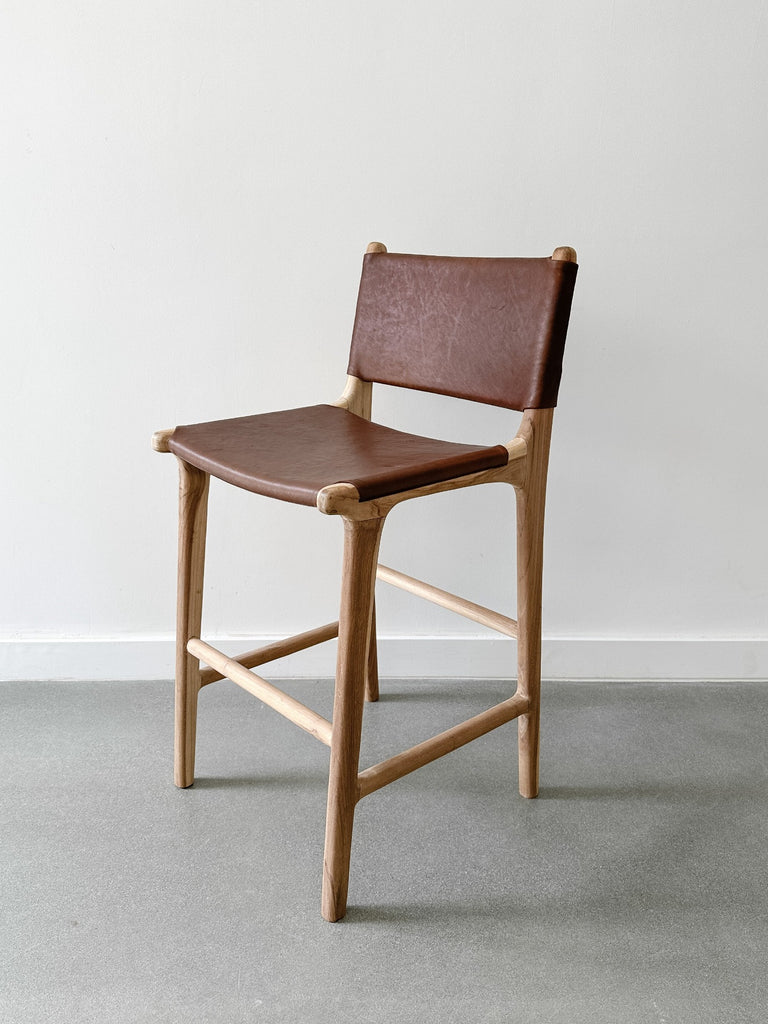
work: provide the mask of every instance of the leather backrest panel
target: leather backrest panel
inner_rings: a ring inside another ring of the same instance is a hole
[[[556,405],[565,340],[577,267],[574,263],[546,258],[471,258],[368,253],[364,259],[348,372],[362,379],[448,395],[522,411],[527,408],[550,408]]]

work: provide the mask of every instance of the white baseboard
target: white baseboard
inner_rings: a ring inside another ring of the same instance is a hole
[[[545,679],[580,680],[768,680],[768,638],[626,639],[544,637],[542,674]],[[173,674],[173,640],[169,637],[140,637],[130,638],[0,640],[0,680],[130,680],[169,679]],[[502,637],[450,636],[382,637],[379,641],[379,662],[381,677],[486,678],[508,677],[515,674],[515,643]],[[328,643],[274,663],[264,669],[265,676],[276,678],[330,676],[334,673],[335,643]],[[278,640],[275,636],[211,638],[210,642],[232,655]]]

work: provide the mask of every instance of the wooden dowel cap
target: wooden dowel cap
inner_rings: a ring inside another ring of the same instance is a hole
[[[569,246],[562,246],[556,248],[553,253],[551,258],[555,260],[578,263],[576,250]]]
[[[169,439],[174,432],[175,428],[170,428],[168,429],[160,430],[155,432],[152,437],[152,447],[154,451],[164,453],[169,453],[170,451],[168,444]]]
[[[374,241],[369,243],[366,249],[366,253],[387,253],[387,247],[383,243]]]
[[[343,482],[325,486],[317,493],[316,502],[317,509],[326,514],[337,514],[336,505],[337,501],[358,503],[361,499],[357,489],[352,483]]]

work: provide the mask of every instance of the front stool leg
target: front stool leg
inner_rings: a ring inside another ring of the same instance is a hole
[[[180,480],[179,489],[179,531],[176,650],[174,775],[175,785],[184,789],[194,783],[194,770],[197,707],[200,685],[200,664],[198,659],[187,652],[187,641],[192,637],[200,637],[209,479],[208,474],[179,459]]]
[[[384,518],[356,521],[344,518],[345,533],[338,651],[333,716],[322,892],[322,915],[328,921],[340,920],[346,912],[350,855],[354,812],[358,797],[358,773],[365,685],[368,662],[373,597],[379,544]]]

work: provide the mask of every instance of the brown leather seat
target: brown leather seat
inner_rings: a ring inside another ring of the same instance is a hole
[[[330,404],[177,427],[168,443],[172,452],[190,464],[230,484],[260,494],[298,504],[315,505],[319,489],[340,482],[353,483],[362,500],[369,500],[503,465],[508,462],[508,450],[502,445],[487,447],[455,443],[398,431],[362,418]]]

